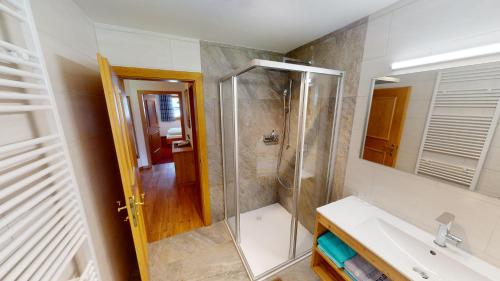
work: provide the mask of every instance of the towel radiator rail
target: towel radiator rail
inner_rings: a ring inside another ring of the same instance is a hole
[[[480,173],[483,165],[500,116],[500,68],[499,64],[476,66],[465,69],[443,71],[438,74],[418,157],[415,173],[434,177],[458,184],[466,186],[471,190],[475,190],[477,185]]]
[[[0,144],[0,280],[60,280],[65,270],[80,271],[79,281],[97,281],[101,279],[95,260],[95,254],[75,176],[61,122],[48,76],[30,5],[29,0],[0,0],[0,16],[11,24],[15,23],[22,32],[24,44],[0,37],[0,113],[4,116],[29,116],[39,122],[45,122],[44,129],[35,130],[22,140],[5,141]],[[0,125],[7,129],[10,124],[4,122]],[[80,266],[82,270],[74,267],[70,269],[70,264]]]

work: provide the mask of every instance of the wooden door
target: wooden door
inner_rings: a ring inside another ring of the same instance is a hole
[[[131,135],[132,122],[131,117],[127,112],[129,112],[128,104],[125,93],[121,87],[119,80],[109,64],[107,59],[98,54],[98,60],[111,127],[116,151],[122,183],[124,193],[125,203],[135,248],[142,281],[149,281],[148,263],[147,240],[142,206],[144,197],[140,180],[139,171],[136,156],[135,147]],[[114,204],[114,202],[109,202],[109,204]]]
[[[396,163],[401,136],[404,125],[408,101],[411,88],[409,87],[398,88],[376,89],[373,94],[369,120],[365,142],[363,158],[367,160],[389,166],[394,167]]]
[[[161,143],[160,128],[157,115],[156,102],[156,95],[143,95],[143,99],[146,122],[146,132],[148,140],[149,145],[151,164],[157,164],[161,157]]]

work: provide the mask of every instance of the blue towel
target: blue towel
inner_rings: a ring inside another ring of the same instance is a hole
[[[340,268],[344,268],[344,262],[350,259],[356,255],[356,252],[353,250],[341,240],[336,236],[329,231],[318,238],[318,247]]]
[[[338,262],[333,256],[329,254],[329,252],[325,249],[324,248],[321,244],[318,244],[318,249],[324,253],[338,268],[342,268],[344,266]]]

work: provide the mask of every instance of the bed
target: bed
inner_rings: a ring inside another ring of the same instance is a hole
[[[182,129],[179,127],[172,127],[174,128],[169,128],[167,131],[167,139],[177,139],[182,138]]]

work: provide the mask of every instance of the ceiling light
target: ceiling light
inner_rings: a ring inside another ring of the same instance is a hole
[[[466,49],[430,56],[420,58],[397,62],[391,63],[391,69],[395,70],[426,65],[469,58],[482,56],[500,53],[500,43],[495,44],[487,45],[484,46]]]

